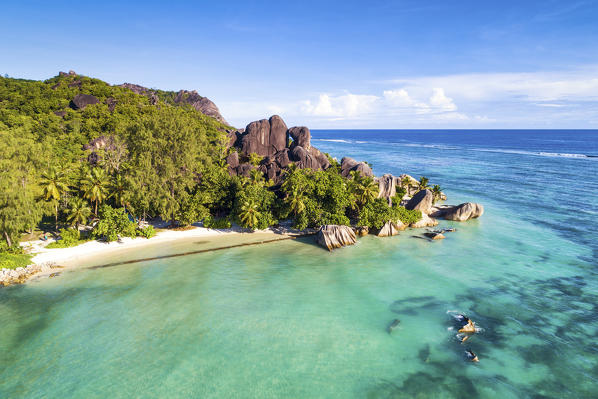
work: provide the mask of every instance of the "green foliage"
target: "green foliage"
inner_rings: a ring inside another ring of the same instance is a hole
[[[359,224],[375,229],[380,229],[387,221],[400,221],[406,225],[419,221],[422,216],[420,211],[414,210],[410,210],[398,205],[399,202],[395,196],[392,207],[388,206],[386,199],[378,198],[364,206],[360,214]]]
[[[91,214],[91,209],[85,201],[79,197],[74,197],[69,201],[70,206],[68,214],[67,219],[72,225],[78,229],[78,225],[86,223]]]
[[[224,217],[220,218],[215,218],[211,216],[207,216],[203,221],[203,226],[207,228],[216,229],[228,229],[232,226],[231,222],[228,218]]]
[[[60,229],[60,239],[54,242],[47,245],[46,248],[65,248],[74,246],[78,245],[87,241],[88,240],[82,240],[80,234],[79,230],[70,228],[68,229]]]
[[[153,226],[149,225],[143,228],[137,228],[136,232],[138,237],[139,236],[148,239],[156,235],[156,232]]]
[[[249,184],[238,188],[234,206],[234,220],[241,226],[245,228],[256,229],[264,229],[276,223],[277,223],[272,211],[276,197],[274,193],[267,188],[259,184]]]
[[[248,162],[252,165],[254,166],[258,166],[263,159],[264,158],[255,153],[250,153],[248,158]]]
[[[396,218],[406,225],[410,225],[410,224],[418,222],[422,217],[421,211],[417,210],[408,210],[401,206],[396,207],[395,214]]]
[[[119,236],[124,237],[134,237],[137,235],[136,230],[136,224],[130,220],[125,210],[122,208],[115,209],[108,205],[102,205],[100,212],[100,219],[98,223],[95,227],[92,233],[92,237],[96,239],[104,239],[108,241],[113,241],[118,240]]]
[[[317,227],[323,224],[339,224],[350,225],[350,220],[345,214],[346,209],[352,202],[352,195],[348,190],[347,180],[342,177],[334,167],[324,171],[314,171],[307,169],[290,168],[281,187],[284,198],[284,206],[280,208],[278,218],[292,217],[295,227],[301,229],[309,227]]]
[[[32,255],[28,254],[16,254],[4,252],[0,252],[0,269],[6,268],[9,269],[15,269],[19,267],[25,267],[32,263],[31,262]]]
[[[160,101],[153,106],[146,97],[89,77],[65,74],[42,82],[0,77],[0,235],[5,243],[17,241],[20,233],[37,225],[44,214],[54,216],[57,226],[63,216],[72,225],[84,223],[85,215],[72,216],[71,211],[86,207],[73,206],[73,199],[79,198],[91,201],[95,215],[100,205],[107,203],[116,207],[126,207],[139,218],[149,215],[171,219],[179,217],[187,222],[197,217],[181,210],[186,200],[185,193],[194,196],[197,190],[197,178],[204,168],[209,170],[221,160],[224,125],[186,105],[174,104],[175,93],[155,90]],[[227,176],[220,184],[214,186],[202,205],[211,210],[221,208],[230,212],[234,198],[230,195],[231,179]],[[77,111],[70,108],[69,103],[79,93],[95,95],[100,102]],[[82,147],[98,137],[104,137],[109,145],[84,151]],[[198,218],[206,213],[199,207]]]
[[[419,182],[419,190],[423,190],[429,188],[429,180],[427,177],[421,176]]]

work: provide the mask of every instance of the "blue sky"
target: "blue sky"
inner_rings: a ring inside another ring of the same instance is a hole
[[[598,1],[509,1],[491,2],[469,1],[349,1],[253,2],[130,1],[126,2],[16,1],[0,1],[0,73],[15,77],[45,79],[69,69],[116,84],[130,82],[166,90],[193,89],[215,101],[228,121],[238,127],[277,112],[290,124],[322,128],[598,128]]]

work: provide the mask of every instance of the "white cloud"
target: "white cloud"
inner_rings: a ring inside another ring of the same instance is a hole
[[[310,100],[306,100],[302,102],[301,111],[306,114],[321,117],[349,118],[367,114],[371,112],[375,103],[379,100],[379,97],[372,95],[362,95],[347,93],[346,94],[335,96],[331,96],[327,94],[320,94],[318,100],[314,103]]]
[[[452,98],[447,97],[444,91],[444,89],[440,88],[434,88],[432,96],[430,99],[430,105],[435,108],[445,111],[456,111],[457,107],[454,103]]]
[[[433,87],[441,87],[457,99],[478,100],[492,100],[510,98],[521,98],[532,101],[552,101],[578,99],[598,99],[598,67],[590,67],[577,70],[562,72],[507,73],[464,74],[454,75],[406,78],[393,80],[389,82],[400,86],[409,91]]]
[[[290,124],[303,124],[312,127],[381,127],[385,128],[438,126],[457,127],[527,127],[531,128],[584,127],[598,118],[598,65],[561,72],[486,73],[415,77],[405,77],[372,85],[369,92],[357,94],[348,91],[315,93],[302,98],[298,91],[275,99],[245,99],[226,104],[220,104],[223,115],[240,126],[250,121],[268,116],[274,113],[280,114]]]

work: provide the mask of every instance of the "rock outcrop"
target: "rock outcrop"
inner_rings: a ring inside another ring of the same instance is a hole
[[[431,190],[426,189],[420,191],[413,196],[405,206],[406,209],[411,210],[418,210],[428,215],[431,211],[433,203],[434,195]]]
[[[268,120],[264,119],[252,122],[248,125],[240,138],[241,148],[242,153],[246,155],[254,153],[260,156],[265,157],[273,155],[287,147],[287,128],[285,123],[279,116],[275,115]]]
[[[5,286],[24,283],[27,279],[36,274],[40,272],[47,272],[51,270],[54,266],[47,264],[32,264],[25,267],[19,267],[15,269],[5,269],[0,270],[0,287]]]
[[[341,175],[344,177],[348,177],[351,171],[355,171],[359,172],[362,176],[366,176],[373,177],[373,173],[370,167],[367,163],[363,162],[356,162],[353,158],[347,157],[343,157],[341,161]]]
[[[297,145],[309,150],[311,146],[310,142],[311,136],[309,128],[302,126],[300,127],[293,127],[288,129],[288,133],[293,142],[291,148]]]
[[[91,105],[99,103],[99,99],[96,97],[92,95],[86,94],[77,94],[72,100],[70,105],[73,109],[77,110],[81,110],[83,109],[89,105]]]
[[[399,234],[399,232],[405,229],[406,227],[399,221],[400,222],[387,221],[384,225],[376,234],[379,237],[384,237],[393,236]]]
[[[422,212],[422,219],[421,219],[417,222],[410,224],[409,227],[414,228],[433,227],[438,225],[438,221],[437,220],[430,217],[426,214]]]
[[[361,237],[366,236],[369,232],[369,227],[367,226],[356,226],[358,227],[354,227],[354,231],[357,236]]]
[[[180,90],[174,98],[174,102],[178,104],[184,103],[190,105],[198,111],[219,121],[227,125],[229,124],[222,116],[218,108],[215,103],[214,103],[206,97],[201,96],[194,90],[190,91],[184,90]]]
[[[198,111],[219,121],[227,125],[229,125],[220,113],[218,107],[210,100],[206,97],[201,96],[194,90],[190,91],[186,90],[180,90],[175,96],[173,100],[175,104],[189,104]],[[136,84],[128,83],[120,84],[119,86],[130,90],[137,94],[143,95],[149,98],[150,104],[154,105],[159,102],[159,98],[154,90]]]
[[[384,198],[388,200],[389,206],[392,205],[392,199],[396,194],[397,178],[390,174],[386,174],[379,178],[378,177],[378,181],[379,189],[378,198]]]
[[[419,183],[416,179],[409,175],[405,174],[401,174],[397,179],[398,180],[397,184],[402,187],[406,189],[406,195],[410,197],[414,194],[419,191]],[[405,178],[409,180],[409,184],[408,186],[403,184],[403,182]]]
[[[467,221],[467,220],[480,217],[484,212],[484,207],[480,204],[467,202],[459,205],[452,208],[446,209],[444,213],[444,218],[448,220],[461,221]]]
[[[349,245],[352,245],[356,243],[356,237],[352,227],[341,225],[323,225],[317,233],[316,238],[317,243],[326,248],[330,251],[334,249]]]

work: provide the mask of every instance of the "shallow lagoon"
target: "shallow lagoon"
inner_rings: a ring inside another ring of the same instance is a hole
[[[464,223],[441,222],[441,227],[456,226],[457,231],[438,243],[415,238],[415,229],[390,238],[365,237],[355,246],[329,253],[314,245],[310,238],[104,268],[82,270],[0,291],[0,397],[375,397],[515,397],[594,397],[598,395],[598,283],[596,275],[596,234],[591,231],[598,206],[596,162],[590,159],[474,151],[447,134],[436,139],[437,147],[423,147],[414,137],[396,142],[374,132],[358,140],[345,132],[314,132],[314,145],[335,155],[351,155],[374,162],[374,171],[426,175],[445,188],[451,203],[469,200],[485,203],[487,213],[479,220]],[[466,312],[485,330],[462,346],[454,338],[449,311]],[[145,258],[168,252],[193,251],[202,245],[191,242],[167,248],[145,248],[126,256]],[[481,361],[473,365],[463,360],[463,348],[472,348]],[[385,329],[395,317],[402,322],[390,335]],[[344,138],[346,143],[317,140]],[[458,149],[445,149],[449,141]]]

